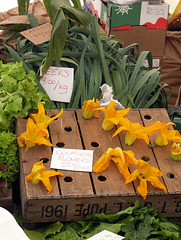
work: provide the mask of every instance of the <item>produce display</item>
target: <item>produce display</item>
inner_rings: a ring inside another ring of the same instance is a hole
[[[113,137],[123,130],[127,132],[124,144],[131,146],[138,138],[144,140],[149,145],[149,136],[158,131],[159,134],[155,141],[156,146],[166,146],[171,139],[173,143],[170,151],[171,157],[174,161],[181,161],[181,137],[178,131],[168,129],[173,123],[165,123],[158,122],[150,126],[144,127],[137,123],[131,123],[125,116],[130,109],[153,108],[168,108],[168,97],[163,89],[170,86],[166,84],[160,85],[160,73],[158,69],[152,68],[152,54],[148,51],[139,52],[139,46],[135,43],[125,48],[122,42],[111,36],[100,34],[97,16],[93,16],[82,8],[79,0],[73,2],[73,8],[69,1],[43,0],[46,9],[53,27],[49,41],[36,45],[20,35],[20,31],[38,26],[36,19],[33,15],[28,15],[30,24],[1,28],[9,31],[9,36],[17,45],[16,49],[4,42],[4,55],[10,57],[10,62],[0,61],[0,178],[7,179],[8,187],[12,187],[13,182],[18,178],[19,168],[18,144],[20,148],[26,146],[26,151],[41,144],[53,146],[49,140],[48,125],[63,114],[63,109],[82,109],[82,117],[87,120],[93,117],[99,118],[98,111],[102,111],[105,116],[102,126],[103,131],[110,131],[115,125],[119,125]],[[88,216],[81,221],[66,223],[57,222],[48,226],[32,231],[24,230],[30,239],[86,239],[105,229],[124,236],[126,240],[168,239],[179,240],[181,236],[181,225],[177,221],[163,218],[159,211],[154,211],[151,206],[141,208],[137,201],[134,206],[129,208],[114,215],[95,214]],[[158,178],[162,173],[145,161],[135,159],[132,151],[123,151],[119,148],[109,148],[100,158],[93,167],[94,172],[103,172],[109,165],[109,161],[113,160],[117,165],[120,172],[125,177],[125,184],[137,179],[141,180],[137,190],[145,200],[147,194],[147,180],[154,186],[159,188],[165,192],[167,191]],[[41,76],[46,73],[50,66],[74,68],[73,90],[70,102],[51,101],[40,83]],[[46,171],[42,161],[34,164],[26,179],[34,184],[43,183],[49,194],[53,188],[50,182],[50,177],[64,174],[54,171]],[[104,83],[113,88],[114,99],[118,101],[124,108],[123,110],[115,110],[116,102],[110,102],[107,108],[100,107],[101,87]],[[27,118],[31,109],[36,109],[38,113],[32,113],[27,122],[26,129],[20,136],[16,135],[15,130],[16,118]],[[61,109],[58,115],[50,118],[45,114],[45,110],[53,108]],[[24,6],[23,1],[18,1],[20,14],[28,14],[28,5]],[[134,173],[129,173],[129,163],[139,167]],[[147,68],[142,65],[146,57],[150,66]]]
[[[74,68],[74,81],[72,97],[69,103],[59,102],[55,102],[56,107],[65,109],[74,108],[81,108],[85,100],[96,98],[101,99],[101,92],[100,87],[105,83],[113,88],[114,99],[119,101],[124,107],[140,108],[159,107],[167,107],[167,97],[164,92],[164,89],[168,84],[160,85],[160,72],[156,69],[152,69],[152,56],[150,52],[146,51],[139,53],[139,46],[134,44],[124,48],[121,41],[109,36],[100,35],[98,25],[97,19],[94,15],[92,18],[92,27],[88,30],[75,26],[69,29],[61,60],[58,66],[65,67],[69,67]],[[44,43],[35,46],[34,44],[25,39],[19,45],[19,51],[15,52],[9,46],[8,48],[14,60],[17,61],[22,60],[27,69],[33,69],[37,74],[38,79],[40,76],[40,69],[48,54],[48,43]],[[148,57],[149,65],[149,69],[142,66],[143,60]],[[55,62],[53,62],[52,66],[56,66]]]

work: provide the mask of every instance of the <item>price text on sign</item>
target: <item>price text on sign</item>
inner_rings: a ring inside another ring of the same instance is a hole
[[[85,204],[81,203],[80,204],[78,203],[73,207],[74,211],[73,216],[76,217],[84,217],[90,214],[95,214],[93,213],[101,214],[99,213],[110,214],[106,212],[109,208],[114,207],[115,211],[115,213],[123,210],[127,207],[132,206],[134,206],[135,202],[128,202],[126,207],[124,203],[120,202],[115,202],[109,203],[111,202],[103,203],[98,203],[94,202],[96,203],[89,203]],[[69,206],[68,204],[60,204],[56,206],[49,205],[45,206],[43,205],[41,209],[41,218],[45,218],[58,217],[56,218],[62,217],[66,218],[69,211]],[[164,201],[160,203],[160,210],[162,214],[165,214],[169,208],[168,203],[167,201]],[[174,205],[174,209],[175,213],[181,213],[181,201],[175,201]],[[143,207],[150,205],[154,207],[152,202],[144,202]]]
[[[52,101],[66,102],[70,102],[70,100],[72,93],[73,87],[74,69],[72,68],[70,68],[52,67],[54,66],[50,67],[46,73],[42,78],[40,81],[41,84],[45,90]]]

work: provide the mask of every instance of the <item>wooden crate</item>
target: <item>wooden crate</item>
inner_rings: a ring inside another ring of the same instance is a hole
[[[12,192],[12,188],[8,188],[7,181],[6,179],[0,179],[0,207],[2,207],[10,211],[11,212],[13,212],[13,201]]]
[[[40,183],[36,185],[25,181],[26,176],[30,173],[34,163],[44,158],[50,160],[45,164],[46,169],[50,169],[50,165],[52,153],[52,148],[44,145],[34,147],[25,152],[25,147],[19,149],[21,166],[20,183],[23,218],[25,224],[48,222],[52,222],[57,220],[64,221],[79,220],[89,214],[98,213],[113,214],[134,204],[137,199],[141,204],[141,206],[152,205],[154,209],[159,209],[164,217],[181,217],[181,162],[175,162],[170,159],[170,149],[172,141],[167,146],[150,149],[142,139],[138,140],[131,146],[124,145],[125,130],[118,135],[112,138],[115,129],[106,132],[101,129],[103,118],[102,113],[100,119],[94,118],[88,120],[82,119],[82,110],[66,110],[60,118],[52,122],[49,126],[50,139],[54,147],[61,147],[73,149],[83,149],[94,150],[94,164],[102,154],[110,147],[114,148],[119,146],[124,150],[132,150],[137,160],[145,156],[149,156],[151,165],[159,168],[164,175],[160,180],[164,183],[168,191],[166,194],[148,183],[148,194],[146,199],[144,200],[137,191],[138,181],[134,181],[133,183],[125,184],[123,177],[119,172],[115,164],[111,161],[108,169],[100,174],[83,172],[65,171],[61,171],[65,177],[52,178],[51,181],[53,188],[52,192],[48,194],[46,188]],[[159,120],[165,123],[169,122],[170,120],[165,109],[145,109],[141,110],[131,110],[126,116],[132,122],[139,122],[144,125],[148,125]],[[27,119],[18,118],[17,123],[17,134],[18,136],[25,131]],[[58,110],[46,110],[47,115],[54,116],[60,111]],[[149,137],[152,144],[157,133]],[[130,166],[130,171],[134,171],[134,166]]]

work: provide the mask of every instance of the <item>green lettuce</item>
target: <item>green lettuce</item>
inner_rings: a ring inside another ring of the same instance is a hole
[[[3,132],[0,132],[0,163],[6,166],[7,167],[6,171],[1,171],[0,169],[0,178],[5,179],[7,179],[8,187],[11,187],[12,183],[18,178],[19,170],[19,163],[18,150],[17,137],[15,134],[8,132]]]
[[[48,96],[40,91],[38,90],[36,81],[35,80],[35,72],[31,70],[27,74],[23,66],[22,62],[11,62],[4,64],[0,60],[0,131],[12,131],[13,125],[17,117],[27,117],[29,109],[37,109],[37,104],[39,101],[43,103],[46,108],[50,108],[48,101]]]

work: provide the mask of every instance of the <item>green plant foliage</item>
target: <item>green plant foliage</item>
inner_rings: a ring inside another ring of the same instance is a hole
[[[23,66],[22,62],[12,62],[4,64],[0,60],[0,131],[9,131],[9,130],[13,131],[14,123],[15,119],[19,117],[27,117],[29,109],[37,109],[37,103],[42,102],[46,108],[52,108],[49,104],[48,97],[40,91],[38,90],[37,85],[35,81],[35,72],[31,70],[28,74],[26,72]]]
[[[79,0],[72,2],[76,5],[73,7],[69,0],[43,0],[45,6],[53,27],[50,40],[49,42],[48,53],[44,63],[43,62],[42,70],[42,74],[44,75],[52,64],[53,60],[55,60],[56,67],[57,66],[59,66],[66,40],[68,31],[69,28],[75,25],[81,25],[85,27],[86,27],[90,24],[91,20],[91,14],[85,10],[82,9],[80,2]]]
[[[28,13],[29,3],[31,1],[27,0],[17,0],[18,3],[18,7],[19,15],[26,15]]]
[[[8,187],[11,187],[12,183],[17,179],[19,172],[19,161],[18,150],[17,137],[15,134],[8,132],[2,131],[4,132],[0,132],[0,164],[6,165],[7,169],[6,171],[1,171],[0,169],[0,178],[3,179],[7,179],[8,185]]]
[[[96,98],[100,99],[101,95],[100,86],[106,83],[113,88],[114,99],[118,100],[124,107],[139,108],[149,108],[153,107],[157,108],[162,107],[168,108],[168,102],[169,96],[167,97],[164,90],[164,88],[169,86],[166,84],[161,85],[160,82],[161,75],[158,69],[152,69],[152,56],[151,52],[145,51],[139,53],[139,47],[137,44],[133,44],[125,48],[123,46],[122,41],[116,39],[112,36],[106,36],[99,33],[97,20],[96,16],[92,16],[92,27],[89,29],[85,29],[81,27],[75,26],[69,29],[59,66],[74,68],[74,83],[72,97],[70,103],[55,102],[57,108],[62,108],[66,109],[75,108],[81,108],[84,101],[88,99]],[[40,69],[48,55],[49,49],[49,44],[47,43],[36,45],[25,39],[19,42],[19,50],[12,54],[9,48],[8,48],[11,55],[16,61],[23,61],[24,66],[35,71],[38,79]],[[149,68],[142,67],[143,60],[148,58]],[[51,65],[56,66],[56,62],[54,60]]]
[[[61,59],[67,35],[68,29],[75,25],[79,25],[87,29],[91,22],[91,14],[82,8],[80,0],[68,1],[70,0],[43,0],[44,5],[46,9],[53,27],[49,43],[48,44],[48,49],[46,57],[44,60],[42,68],[42,74],[44,75],[55,59],[56,66],[58,66]],[[33,15],[28,13],[29,4],[29,0],[18,0],[18,5],[19,15],[27,15],[29,19],[30,24],[17,24],[13,26],[8,27],[0,26],[0,30],[7,30],[8,34],[6,38],[6,44],[12,44],[12,42],[24,38],[20,34],[21,31],[29,29],[38,25],[36,22],[35,17],[33,20]]]

